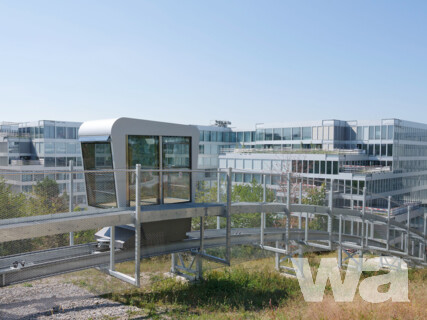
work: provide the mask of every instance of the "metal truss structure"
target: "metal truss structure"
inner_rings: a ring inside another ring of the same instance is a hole
[[[140,261],[145,258],[168,254],[172,255],[171,271],[176,274],[181,274],[192,279],[199,279],[203,276],[202,271],[203,260],[208,260],[227,265],[231,263],[231,247],[235,245],[251,245],[275,253],[276,268],[290,274],[295,274],[296,270],[283,264],[286,260],[310,250],[338,250],[338,261],[339,267],[345,266],[348,261],[369,252],[382,256],[391,256],[402,259],[412,266],[426,267],[427,224],[425,216],[423,232],[410,228],[410,218],[406,225],[390,219],[390,204],[387,217],[367,213],[364,206],[361,211],[341,208],[334,208],[331,200],[328,206],[321,206],[290,203],[290,175],[288,175],[288,203],[266,203],[264,191],[264,201],[257,203],[231,203],[231,168],[227,173],[227,203],[183,203],[131,208],[105,209],[0,220],[0,243],[111,226],[110,250],[100,251],[96,243],[90,243],[40,251],[0,257],[0,287],[89,268],[97,268],[111,275],[136,286],[140,286]],[[200,218],[200,230],[188,232],[188,239],[162,245],[141,245],[140,228],[135,228],[135,248],[116,250],[114,226],[129,224],[138,226],[143,222],[163,221],[184,218]],[[260,228],[231,228],[231,216],[247,213],[260,213]],[[115,270],[116,263],[135,260],[135,275],[131,277]],[[285,227],[266,227],[266,214],[284,214],[285,220]],[[205,219],[210,216],[216,216],[226,220],[226,227],[222,229],[205,229]],[[310,229],[310,220],[320,216],[327,217],[327,230],[318,230]],[[225,247],[225,259],[206,254],[206,248]],[[396,260],[388,258],[380,258],[383,267],[398,267]],[[378,228],[385,230],[385,237],[373,232]],[[139,200],[139,183],[136,183],[136,204]],[[188,264],[183,257],[184,252],[192,258]],[[138,165],[136,172],[138,182],[140,178]],[[351,225],[350,230],[345,228],[347,222]],[[294,228],[291,221],[299,221]],[[333,195],[331,182],[330,199]]]

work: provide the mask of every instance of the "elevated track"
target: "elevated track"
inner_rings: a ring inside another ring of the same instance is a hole
[[[210,256],[204,253],[207,248],[251,245],[276,253],[276,267],[280,270],[280,256],[289,257],[307,250],[319,249],[323,250],[358,251],[362,256],[364,252],[401,258],[411,266],[426,267],[426,225],[422,232],[388,218],[355,210],[296,204],[290,205],[275,203],[245,203],[221,204],[185,204],[163,205],[144,207],[139,211],[134,208],[114,209],[105,209],[78,213],[72,212],[59,214],[0,220],[0,243],[44,236],[135,223],[135,212],[139,212],[139,222],[150,222],[184,218],[201,218],[201,230],[188,233],[188,239],[167,244],[136,247],[142,258],[170,254],[175,255],[184,252],[191,252],[195,258],[206,259],[229,264],[230,260]],[[0,257],[0,287],[90,268],[99,268],[121,278],[119,274],[115,274],[114,268],[107,268],[115,263],[135,260],[135,249],[129,249],[100,251],[97,242]],[[204,218],[210,216],[228,217],[228,209],[231,216],[246,213],[262,213],[260,218],[266,214],[283,214],[287,222],[284,227],[265,227],[262,221],[260,228],[234,228],[214,229],[204,229]],[[328,222],[328,230],[310,230],[309,221],[319,216],[327,216]],[[291,226],[290,216],[299,221],[297,226]],[[172,270],[179,267],[175,260]],[[191,268],[184,269],[191,272]]]

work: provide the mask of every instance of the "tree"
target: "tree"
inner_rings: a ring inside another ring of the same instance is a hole
[[[319,188],[312,188],[307,191],[307,196],[301,200],[303,204],[323,206],[325,204],[326,194],[326,186],[324,182]],[[328,220],[326,216],[322,216],[318,215],[317,217],[311,220],[308,228],[316,230],[323,230],[327,229]]]
[[[250,184],[238,185],[234,185],[232,189],[231,198],[231,202],[262,202],[263,198],[263,186],[254,180]],[[260,213],[250,213],[248,214],[232,215],[231,223],[233,228],[237,228],[260,227]],[[217,202],[217,184],[209,188],[205,181],[201,181],[197,192],[196,193],[196,202],[205,202],[209,203],[213,202]],[[209,217],[205,220],[206,228],[216,228],[216,217]],[[273,202],[275,198],[274,192],[268,188],[266,191],[266,202]],[[273,215],[266,215],[266,224],[271,225],[274,219]],[[199,219],[193,219],[193,229],[199,229]],[[221,201],[226,202],[226,196],[225,192],[221,192]],[[225,227],[225,221],[221,221],[221,227]]]
[[[5,219],[12,218],[21,217],[26,215],[26,198],[24,194],[20,193],[13,193],[10,187],[5,182],[1,177],[0,180],[0,219]]]
[[[26,208],[26,204],[27,200],[24,194],[20,193],[13,193],[10,187],[5,182],[1,177],[0,179],[0,219],[7,219],[21,217],[27,215]],[[12,254],[17,252],[17,247],[21,251],[27,251],[31,250],[32,246],[28,241],[20,240],[22,241],[16,241],[0,243],[0,256]]]
[[[30,215],[47,214],[55,213],[64,212],[68,211],[68,197],[66,192],[60,197],[59,187],[56,181],[55,181],[46,177],[42,181],[38,182],[34,187],[33,196],[30,200]]]
[[[46,177],[42,181],[38,182],[33,189],[33,193],[28,202],[28,215],[41,215],[58,213],[62,212],[66,212],[69,210],[68,201],[68,196],[66,192],[60,195],[59,187],[56,181],[55,181]],[[68,244],[68,234],[59,234],[57,235],[43,237],[32,240],[34,250],[63,246]]]
[[[320,206],[325,204],[324,203],[326,198],[326,187],[325,183],[321,183],[323,184],[318,188],[312,188],[308,189],[306,193],[307,193],[306,197],[302,199],[302,203],[305,204],[312,205],[316,205]]]

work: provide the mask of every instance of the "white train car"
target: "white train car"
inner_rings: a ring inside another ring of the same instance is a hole
[[[194,126],[126,118],[102,120],[84,122],[79,129],[79,138],[81,143],[87,196],[89,207],[104,208],[127,208],[136,206],[165,205],[194,201],[195,193],[195,182],[191,170],[197,169],[199,137],[199,130]],[[181,240],[191,228],[191,219],[179,219],[162,222],[142,223],[143,244],[158,244]],[[133,227],[127,226],[116,227],[116,238],[126,246],[133,234]],[[140,204],[135,203],[135,168],[137,164],[141,164]],[[96,234],[98,238],[109,238],[109,228],[105,228]]]

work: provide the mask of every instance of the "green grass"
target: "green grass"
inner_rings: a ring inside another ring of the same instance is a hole
[[[209,263],[205,262],[204,280],[196,283],[181,283],[172,278],[164,278],[163,273],[170,268],[170,260],[166,258],[155,258],[143,261],[142,268],[145,272],[146,283],[139,290],[94,270],[82,272],[73,282],[92,291],[107,293],[104,297],[129,305],[135,306],[141,309],[128,317],[139,316],[149,319],[292,319],[331,319],[335,318],[350,319],[381,319],[385,318],[404,319],[424,319],[427,312],[427,269],[409,269],[410,291],[410,303],[393,303],[389,301],[381,304],[373,304],[362,301],[358,293],[352,303],[334,303],[331,289],[328,282],[323,303],[308,303],[304,301],[297,280],[285,277],[274,270],[274,256],[250,261],[242,260],[240,264],[227,268],[209,269]],[[307,253],[303,256],[308,257],[314,271],[319,265],[321,258],[335,257],[337,252],[325,252],[323,253]],[[133,269],[133,263],[118,264],[119,270],[131,273]],[[384,274],[384,271],[363,272],[361,279],[375,275]],[[387,285],[380,288],[380,291],[388,290]]]
[[[103,296],[128,305],[132,305],[144,309],[156,310],[156,306],[162,306],[167,309],[173,309],[175,314],[178,310],[182,316],[186,315],[217,312],[244,311],[255,311],[267,308],[276,308],[283,304],[287,299],[297,296],[300,291],[297,280],[284,277],[273,271],[267,269],[250,271],[244,268],[239,267],[234,269],[215,270],[205,273],[204,280],[196,283],[181,283],[173,279],[168,279],[154,283],[150,289],[132,290],[126,293],[118,294],[108,294]]]

